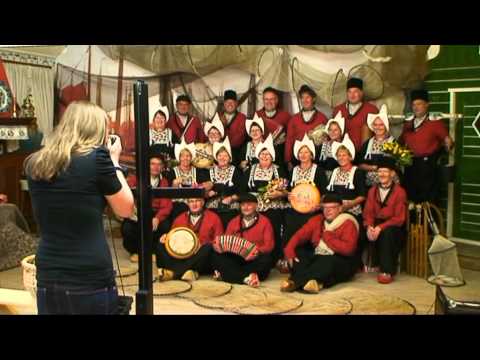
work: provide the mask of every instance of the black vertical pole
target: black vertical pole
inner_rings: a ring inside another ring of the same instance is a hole
[[[144,81],[137,81],[134,85],[134,98],[136,165],[137,189],[137,202],[138,220],[140,227],[139,275],[139,289],[136,295],[136,314],[141,315],[146,315],[153,314],[152,255],[152,221],[151,198],[150,173],[147,157],[149,138],[148,87]]]

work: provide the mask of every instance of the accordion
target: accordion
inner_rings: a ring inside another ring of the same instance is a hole
[[[229,252],[240,256],[247,261],[253,260],[258,254],[258,250],[255,244],[243,238],[237,236],[229,235],[222,235],[214,242],[213,246],[215,250],[219,253]]]

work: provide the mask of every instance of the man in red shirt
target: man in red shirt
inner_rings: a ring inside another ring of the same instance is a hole
[[[258,287],[263,280],[266,279],[270,272],[272,262],[271,253],[275,244],[273,227],[267,217],[257,212],[257,198],[251,194],[242,194],[239,199],[241,214],[231,220],[228,225],[225,234],[242,238],[247,240],[251,243],[255,243],[254,255],[252,259],[246,260],[239,255],[229,252],[221,252],[219,247],[214,246],[214,251],[212,253],[212,264],[214,269],[214,278],[223,280],[227,282],[241,284],[246,284],[253,287]]]
[[[273,120],[283,126],[285,132],[286,130],[291,116],[288,112],[278,108],[279,102],[279,96],[277,90],[271,87],[268,87],[264,89],[262,98],[263,102],[263,108],[257,111],[258,116],[262,117],[264,120],[267,119]]]
[[[345,119],[345,133],[349,134],[349,136],[354,144],[357,152],[360,152],[363,143],[370,138],[372,134],[367,125],[367,116],[371,113],[378,113],[379,111],[375,105],[364,101],[363,80],[356,78],[350,78],[347,82],[347,101],[334,108],[333,113],[333,117],[340,111]]]
[[[404,238],[404,225],[406,220],[407,208],[407,198],[405,190],[398,184],[395,184],[393,180],[396,174],[396,170],[395,161],[391,158],[386,158],[378,164],[377,172],[379,180],[379,184],[374,186],[369,190],[367,200],[363,211],[364,225],[367,230],[367,239],[374,244],[376,256],[380,269],[377,279],[379,283],[387,284],[393,281],[393,276],[396,272],[397,268],[398,257],[402,247]]]
[[[245,125],[246,115],[238,111],[238,104],[237,93],[233,90],[226,90],[224,93],[223,111],[219,111],[219,116],[224,126],[225,132],[225,136],[228,136],[233,152],[240,149],[247,139]]]
[[[294,235],[284,249],[285,258],[292,269],[290,278],[282,283],[281,290],[289,292],[301,289],[309,293],[318,293],[322,288],[332,286],[337,283],[347,281],[355,274],[357,262],[355,256],[359,233],[359,224],[353,216],[347,213],[342,213],[342,199],[335,194],[326,194],[323,200],[323,213],[313,217],[300,229]]]
[[[414,155],[413,164],[405,169],[404,183],[409,199],[416,203],[436,200],[438,196],[439,184],[438,180],[439,176],[437,161],[441,150],[444,148],[449,152],[453,146],[453,142],[449,135],[446,127],[440,119],[430,116],[428,112],[429,104],[428,92],[425,90],[414,90],[411,94],[411,103],[414,114],[412,117],[406,119],[399,141],[408,146]]]
[[[299,91],[299,95],[301,99],[302,107],[301,111],[293,116],[288,123],[287,135],[285,143],[285,149],[284,156],[289,172],[293,169],[294,164],[293,163],[294,159],[293,154],[293,147],[296,140],[301,141],[306,133],[319,125],[327,123],[327,117],[315,107],[316,94],[315,91],[306,85],[302,85]]]
[[[279,95],[276,89],[272,87],[266,87],[263,92],[263,108],[257,111],[257,115],[261,117],[265,121],[273,121],[282,126],[281,130],[276,138],[275,145],[275,151],[279,154],[284,154],[285,150],[286,132],[287,132],[289,120],[291,119],[291,114],[283,110],[278,108],[279,102]],[[283,166],[283,160],[282,163]]]
[[[153,254],[157,253],[158,240],[161,235],[169,231],[170,223],[168,219],[173,207],[171,199],[157,198],[152,198],[152,210],[154,214],[152,221],[153,238],[152,247]],[[123,239],[123,246],[130,254],[130,262],[138,262],[138,252],[140,233],[140,227],[137,220],[137,215],[135,210],[135,214],[130,219],[124,219],[121,227],[121,231]],[[150,168],[151,184],[152,188],[169,186],[168,180],[162,176],[162,172],[165,167],[164,159],[160,154],[150,153]],[[127,182],[130,188],[135,188],[137,183],[135,175],[127,178]]]
[[[179,95],[176,100],[176,106],[177,110],[169,119],[166,126],[171,129],[180,142],[184,136],[186,143],[203,143],[207,141],[206,137],[203,130],[203,124],[198,118],[190,114],[191,100],[188,95]]]
[[[166,235],[161,237],[159,247],[159,255],[157,265],[159,269],[158,273],[160,281],[166,281],[176,279],[181,279],[187,281],[192,281],[197,280],[200,274],[204,274],[211,273],[210,261],[211,245],[216,237],[223,234],[223,227],[220,217],[214,212],[204,208],[205,203],[205,199],[201,198],[193,198],[186,200],[189,210],[180,214],[174,221],[172,225],[172,229],[179,227],[187,227],[194,231],[199,239],[201,246],[198,252],[194,255],[186,259],[180,259],[174,258],[166,251],[165,244]]]

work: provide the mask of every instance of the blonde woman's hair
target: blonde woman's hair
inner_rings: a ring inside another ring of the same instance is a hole
[[[49,137],[45,140],[45,146],[37,152],[27,157],[24,164],[26,174],[35,180],[41,180],[50,181],[59,173],[66,170],[70,164],[72,155],[85,155],[105,143],[107,131],[107,114],[102,108],[92,103],[85,101],[75,101],[68,106],[60,122]]]
[[[337,150],[336,153],[337,157],[340,151],[346,151],[353,160],[352,152],[351,154],[350,150],[344,145],[340,145]]]

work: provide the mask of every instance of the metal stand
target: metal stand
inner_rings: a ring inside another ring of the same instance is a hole
[[[149,139],[148,86],[142,81],[137,81],[134,85],[135,142],[136,150],[136,165],[137,187],[138,191],[137,198],[138,220],[140,227],[139,275],[139,289],[136,295],[136,314],[142,315],[153,314],[152,251],[152,223],[150,173],[150,171],[147,161],[147,155]]]
[[[136,163],[137,189],[133,189],[137,201],[138,219],[140,226],[139,276],[139,289],[136,295],[136,314],[141,315],[153,315],[153,286],[152,263],[152,215],[151,204],[152,196],[158,198],[195,198],[204,197],[206,191],[202,188],[157,188],[152,190],[150,183],[150,171],[148,159],[149,132],[148,86],[142,81],[137,81],[134,85],[134,99]]]

